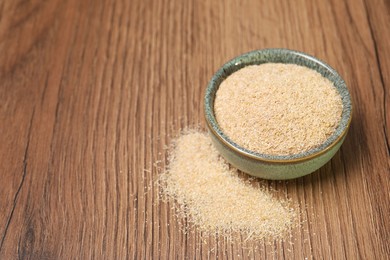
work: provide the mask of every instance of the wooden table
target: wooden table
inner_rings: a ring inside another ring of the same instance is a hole
[[[152,1],[30,0],[2,0],[0,6],[0,259],[154,259],[215,258],[284,259],[388,259],[390,252],[390,180],[389,160],[390,146],[390,4],[388,0],[272,1]],[[355,105],[352,126],[341,150],[326,166],[309,176],[288,182],[269,182],[270,186],[282,192],[301,206],[301,214],[308,220],[294,233],[292,243],[276,242],[271,245],[258,244],[256,250],[209,237],[196,230],[187,235],[178,228],[187,221],[174,216],[174,204],[157,201],[158,189],[153,183],[160,171],[154,164],[159,159],[161,168],[165,166],[165,147],[180,130],[188,126],[205,126],[202,103],[206,84],[214,72],[230,58],[252,49],[283,47],[303,51],[326,61],[342,74],[348,85]]]

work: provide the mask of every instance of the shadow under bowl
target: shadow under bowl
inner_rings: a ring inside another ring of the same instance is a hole
[[[318,169],[330,160],[339,149],[345,138],[352,118],[352,106],[350,94],[344,81],[336,71],[328,65],[316,58],[301,52],[285,49],[264,49],[262,50],[256,50],[239,56],[231,60],[225,64],[214,74],[209,83],[206,90],[204,104],[204,109],[207,125],[213,144],[224,158],[235,167],[253,176],[265,179],[278,180],[283,180],[297,178],[311,173]],[[343,108],[341,118],[339,123],[333,134],[321,145],[310,150],[304,152],[291,155],[276,155],[264,154],[248,150],[237,144],[224,133],[217,122],[214,111],[214,103],[217,91],[222,81],[236,71],[246,66],[263,64],[264,63],[276,63],[295,64],[313,69],[332,82],[340,95],[342,100]]]

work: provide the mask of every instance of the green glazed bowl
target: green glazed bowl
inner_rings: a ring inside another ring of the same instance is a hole
[[[204,107],[207,126],[213,143],[222,156],[231,164],[242,171],[256,177],[275,180],[283,180],[297,178],[311,173],[318,169],[330,160],[338,150],[343,142],[347,133],[352,117],[352,106],[350,94],[344,81],[335,70],[325,63],[312,56],[301,52],[285,49],[264,49],[250,52],[239,56],[231,60],[222,66],[214,75],[206,88]],[[334,133],[321,145],[305,152],[291,155],[275,155],[263,154],[248,150],[240,146],[231,140],[220,128],[214,114],[214,102],[216,93],[222,81],[236,71],[248,65],[262,64],[264,63],[287,63],[305,66],[318,72],[331,81],[334,85],[342,98],[343,108],[341,119]]]

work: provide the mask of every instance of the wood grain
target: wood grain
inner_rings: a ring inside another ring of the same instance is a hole
[[[117,1],[2,0],[0,7],[0,259],[182,259],[186,258],[303,259],[388,259],[390,252],[390,111],[390,5],[388,0],[272,1],[149,1]],[[270,244],[258,243],[234,243],[206,236],[197,230],[186,234],[179,228],[189,223],[175,216],[173,204],[158,201],[159,188],[152,184],[166,161],[164,148],[181,129],[190,126],[205,126],[202,110],[202,103],[205,87],[212,74],[227,60],[248,50],[281,47],[304,51],[324,60],[340,72],[348,84],[354,103],[354,117],[348,137],[332,161],[310,176],[287,182],[268,182],[269,186],[283,193],[300,205],[302,227],[293,231],[291,238]]]

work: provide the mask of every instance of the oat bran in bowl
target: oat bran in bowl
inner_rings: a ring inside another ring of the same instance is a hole
[[[214,75],[208,85],[205,96],[205,115],[208,128],[213,143],[222,156],[235,167],[251,175],[266,179],[275,179],[279,180],[297,178],[313,172],[322,166],[332,158],[343,142],[347,133],[352,117],[352,106],[350,94],[343,80],[334,69],[325,63],[305,53],[284,49],[265,49],[250,52],[237,57],[223,65]]]

